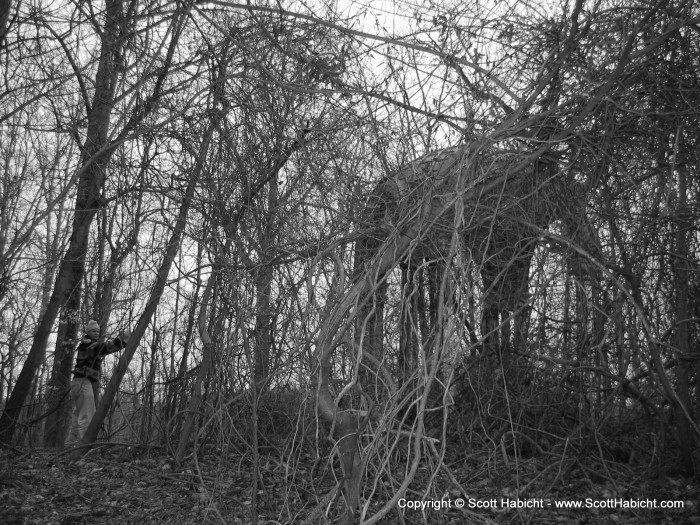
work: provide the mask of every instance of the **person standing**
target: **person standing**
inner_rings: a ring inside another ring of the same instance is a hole
[[[68,444],[76,444],[81,440],[96,411],[93,383],[99,382],[102,361],[105,356],[121,350],[126,346],[130,335],[128,331],[122,333],[117,337],[110,341],[99,342],[100,326],[96,321],[90,320],[87,325],[85,334],[77,349],[76,366],[73,371],[73,377],[71,388],[72,413],[70,434],[68,440]]]

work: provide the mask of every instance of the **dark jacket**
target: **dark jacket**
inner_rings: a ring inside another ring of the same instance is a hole
[[[127,345],[118,338],[111,341],[101,342],[96,341],[85,335],[82,340],[77,349],[76,367],[73,371],[74,377],[84,377],[93,382],[98,381],[102,363],[103,357],[123,349]]]

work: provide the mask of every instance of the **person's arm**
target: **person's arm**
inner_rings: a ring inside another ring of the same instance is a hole
[[[100,344],[99,353],[102,355],[107,355],[118,352],[124,348],[128,341],[129,331],[122,333],[111,341],[106,341]]]
[[[94,353],[98,356],[105,356],[116,352],[120,350],[122,346],[115,344],[114,339],[110,341],[105,341],[98,344],[96,348]]]

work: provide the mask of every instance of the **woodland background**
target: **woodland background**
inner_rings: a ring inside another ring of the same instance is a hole
[[[66,396],[77,343],[89,318],[99,320],[105,337],[132,329],[128,348],[105,361],[98,413],[80,447],[51,461],[77,460],[98,443],[113,442],[181,474],[210,458],[211,476],[198,476],[209,518],[230,523],[245,499],[244,522],[450,522],[545,522],[546,513],[412,513],[397,509],[398,498],[435,499],[471,494],[528,497],[591,493],[642,494],[654,480],[674,479],[690,502],[697,499],[700,331],[700,176],[700,8],[694,0],[537,2],[524,1],[260,2],[125,0],[2,0],[0,9],[0,439],[9,455],[30,451],[63,451],[69,417]],[[393,212],[384,200],[376,210],[377,188],[418,158],[449,148],[458,164],[450,179],[463,189],[450,203],[453,228],[431,229],[422,213],[435,190],[429,173]],[[501,164],[481,161],[501,154],[548,167],[547,178],[526,191]],[[486,282],[495,265],[505,284],[517,268],[525,286],[507,301]],[[479,199],[467,176],[501,180],[500,199]],[[244,476],[242,495],[231,496],[231,476]],[[539,228],[527,213],[547,209]],[[683,522],[669,511],[654,518]],[[483,226],[495,234],[483,245]],[[439,250],[421,249],[432,240]]]

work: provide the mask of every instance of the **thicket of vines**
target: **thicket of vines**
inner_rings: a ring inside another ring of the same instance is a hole
[[[616,478],[632,470],[694,474],[698,466],[700,307],[699,240],[700,12],[693,0],[650,2],[578,2],[547,11],[535,3],[395,4],[395,18],[354,6],[352,12],[318,5],[315,14],[300,5],[141,1],[32,2],[11,3],[0,15],[0,72],[0,359],[1,441],[14,446],[63,446],[67,430],[67,393],[76,344],[88,319],[99,320],[105,337],[127,327],[135,331],[124,354],[106,362],[100,410],[87,438],[139,444],[188,462],[201,447],[214,447],[253,467],[264,485],[263,465],[275,460],[289,470],[285,499],[308,490],[319,497],[304,508],[282,504],[284,519],[313,518],[329,503],[350,522],[360,516],[372,524],[397,511],[392,505],[407,489],[434,496],[466,487],[481,476],[516,476],[518,490],[526,491],[535,478],[552,484],[572,474]],[[434,165],[421,158],[436,151],[447,156]],[[472,468],[468,479],[454,473],[455,464]]]

